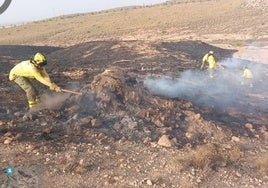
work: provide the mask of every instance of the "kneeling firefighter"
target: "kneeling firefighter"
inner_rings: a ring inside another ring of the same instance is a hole
[[[39,93],[32,83],[32,80],[36,80],[47,86],[52,90],[56,91],[57,92],[61,92],[62,90],[61,88],[51,81],[49,76],[44,67],[47,63],[46,57],[41,53],[37,53],[29,60],[23,61],[19,63],[14,67],[11,70],[9,74],[9,80],[13,81],[21,87],[25,92],[28,100],[29,108],[31,109],[37,104],[40,102],[40,97]]]

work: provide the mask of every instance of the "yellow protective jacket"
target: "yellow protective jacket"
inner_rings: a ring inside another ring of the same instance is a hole
[[[204,64],[207,62],[209,65],[209,67],[207,68],[211,69],[215,68],[216,62],[214,56],[208,53],[203,57],[202,62],[201,68],[203,68]]]
[[[251,71],[247,68],[244,69],[243,77],[246,78],[253,78],[253,75]]]
[[[9,80],[11,80],[11,81],[17,78],[18,77],[24,77],[38,80],[40,82],[45,85],[49,87],[51,87],[53,83],[52,83],[48,74],[45,69],[46,68],[38,68],[29,60],[25,61],[23,61],[18,64],[14,67],[12,68],[9,74]]]

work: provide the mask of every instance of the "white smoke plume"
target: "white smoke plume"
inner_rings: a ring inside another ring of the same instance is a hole
[[[257,107],[266,108],[267,104],[262,101],[267,95],[268,91],[268,87],[266,87],[267,75],[266,65],[236,58],[230,58],[219,63],[224,66],[224,69],[218,69],[214,78],[210,78],[207,71],[193,70],[187,70],[181,73],[178,78],[169,78],[165,77],[161,78],[146,78],[144,81],[144,85],[149,91],[155,95],[162,96],[168,98],[189,100],[193,103],[198,105],[219,108],[225,109],[228,108],[247,108],[248,105],[251,109]],[[253,88],[250,88],[249,85],[241,85],[243,72],[243,66],[247,66],[252,72],[254,76],[253,80],[254,84]]]
[[[65,101],[70,97],[70,94],[62,93],[56,95],[50,96],[52,95],[47,95],[47,94],[42,96],[41,101],[41,102],[46,109],[55,109],[60,108]]]

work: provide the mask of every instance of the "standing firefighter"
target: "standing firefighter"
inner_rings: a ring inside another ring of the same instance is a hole
[[[249,87],[253,87],[253,75],[251,71],[249,70],[247,66],[244,66],[243,68],[243,72],[241,85],[248,85]]]
[[[47,63],[47,61],[44,55],[40,53],[36,53],[30,60],[23,61],[18,64],[14,67],[11,70],[9,74],[9,80],[13,81],[19,85],[25,92],[28,100],[29,108],[31,109],[37,104],[40,102],[40,96],[38,92],[32,83],[32,80],[36,79],[38,81],[47,86],[52,90],[59,92],[61,91],[61,88],[54,83],[52,83],[49,76],[44,67]]]
[[[204,55],[203,60],[202,58],[201,70],[203,69],[206,63],[208,63],[208,69],[210,78],[213,78],[214,76],[215,69],[216,65],[216,63],[215,59],[213,55],[214,53],[213,51],[209,51],[208,53]]]

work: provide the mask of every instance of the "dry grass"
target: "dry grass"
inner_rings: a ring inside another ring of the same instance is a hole
[[[208,144],[201,145],[195,148],[194,150],[190,151],[187,157],[181,158],[178,159],[179,163],[182,164],[184,170],[190,167],[192,167],[197,169],[201,169],[205,171],[210,171],[222,166],[230,165],[239,160],[241,156],[241,152],[240,148],[236,145],[227,150],[223,145],[219,144],[207,143]]]
[[[202,145],[196,148],[193,152],[193,165],[195,168],[199,168],[203,169],[208,167],[210,168],[214,168],[214,167],[218,162],[222,160],[222,156],[218,153],[216,146],[214,144],[208,143],[209,144]]]
[[[189,183],[185,182],[184,182],[178,187],[181,188],[195,188],[197,187]]]
[[[97,13],[93,13],[60,17],[43,21],[35,22],[15,27],[6,28],[0,29],[0,35],[5,37],[0,37],[0,44],[31,44],[59,46],[67,46],[91,40],[102,39],[121,39],[125,37],[135,39],[146,39],[158,37],[165,35],[172,37],[180,37],[183,35],[194,35],[198,36],[216,33],[220,34],[235,33],[241,33],[249,34],[256,31],[259,27],[251,26],[255,29],[251,32],[249,25],[244,23],[243,20],[247,20],[247,23],[253,23],[261,27],[261,31],[267,31],[267,25],[261,23],[263,19],[259,18],[254,20],[253,12],[245,9],[241,9],[241,5],[244,0],[221,0],[217,1],[211,1],[174,4],[172,5],[166,4],[150,7],[145,7],[125,8]],[[209,9],[211,11],[201,11]],[[239,19],[233,20],[234,17]],[[265,17],[266,15],[259,15]]]
[[[241,152],[242,152],[240,148],[239,147],[235,145],[236,146],[234,146],[229,150],[228,154],[227,163],[230,164],[231,164],[239,160],[241,156]]]
[[[267,174],[268,170],[268,153],[266,153],[261,155],[256,159],[255,164],[256,165],[258,169],[259,175],[263,177],[264,176]]]

